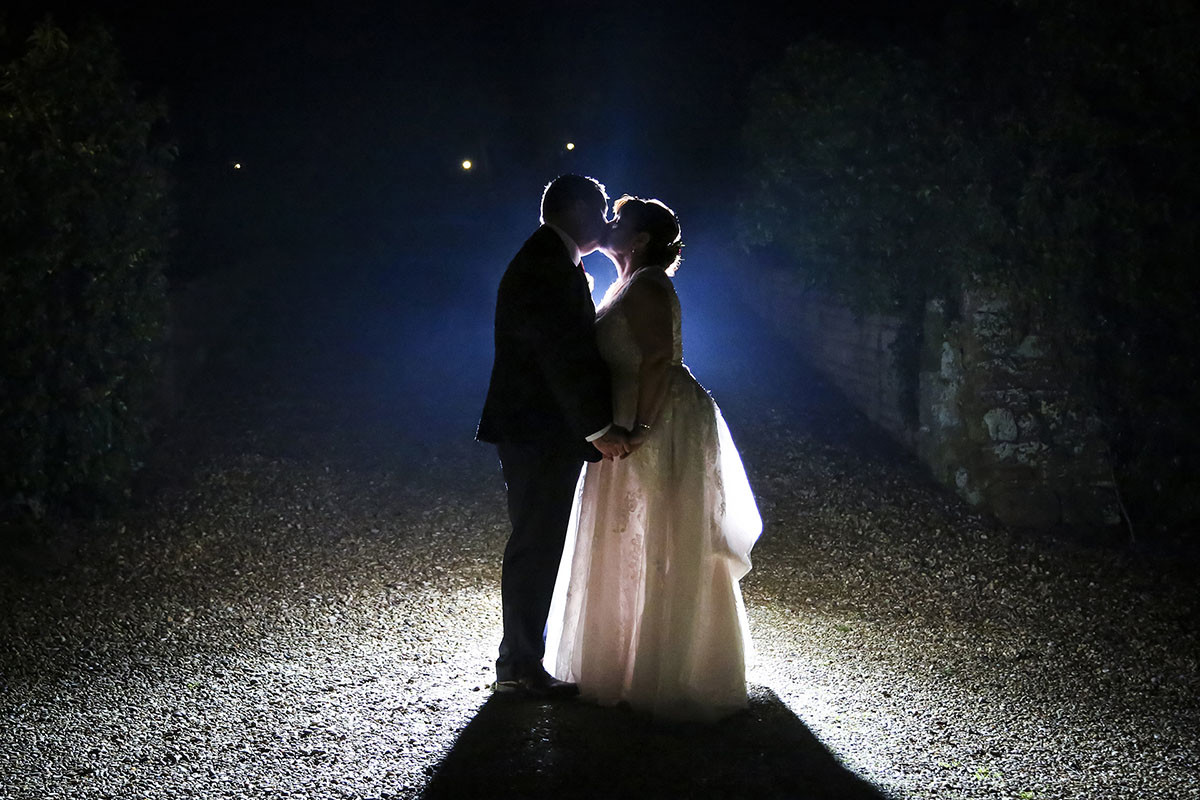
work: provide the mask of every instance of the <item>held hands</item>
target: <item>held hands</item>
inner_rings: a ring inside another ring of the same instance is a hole
[[[626,458],[642,446],[650,432],[650,427],[646,425],[637,425],[631,431],[614,424],[606,434],[592,443],[600,451],[605,460],[620,459]]]
[[[600,452],[605,460],[621,459],[627,456],[630,452],[628,432],[618,426],[613,425],[603,436],[591,442]]]
[[[634,426],[633,430],[628,433],[629,453],[631,453],[638,449],[645,441],[649,435],[651,429],[649,425],[639,423]]]

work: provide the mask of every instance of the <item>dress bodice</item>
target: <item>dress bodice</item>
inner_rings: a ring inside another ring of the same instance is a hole
[[[679,301],[670,278],[659,268],[647,267],[639,270],[624,281],[620,281],[609,290],[597,310],[596,333],[599,351],[609,367],[612,379],[614,423],[631,429],[635,421],[638,389],[638,374],[642,357],[630,325],[624,300],[627,291],[637,281],[654,281],[667,289],[671,307],[673,344],[672,365],[682,365],[681,313]]]

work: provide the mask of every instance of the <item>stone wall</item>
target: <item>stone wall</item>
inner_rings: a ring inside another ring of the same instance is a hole
[[[815,366],[858,408],[874,423],[907,446],[916,447],[915,430],[904,412],[904,382],[894,346],[900,331],[900,319],[879,314],[859,315],[817,294],[799,289],[792,274],[776,271],[765,275],[756,287],[755,306],[762,308],[775,329],[795,346],[806,360]]]
[[[1008,524],[1026,527],[1065,525],[1106,526],[1120,522],[1107,454],[1098,419],[1083,403],[1078,379],[1088,367],[1076,354],[1053,351],[1037,325],[1017,314],[1002,295],[980,289],[927,303],[921,330],[903,330],[901,319],[879,314],[859,315],[825,295],[802,289],[793,274],[778,270],[765,274],[753,288],[753,300],[783,336],[878,426],[918,455],[938,481],[952,487],[961,497]],[[902,336],[918,337],[914,358],[901,358]]]

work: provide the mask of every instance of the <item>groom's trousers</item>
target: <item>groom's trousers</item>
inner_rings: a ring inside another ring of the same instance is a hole
[[[512,531],[503,556],[501,587],[504,631],[496,667],[498,680],[514,680],[540,671],[545,649],[545,632],[547,617],[563,549],[575,490],[583,462],[576,454],[529,443],[498,443],[498,450],[507,491],[507,502]]]

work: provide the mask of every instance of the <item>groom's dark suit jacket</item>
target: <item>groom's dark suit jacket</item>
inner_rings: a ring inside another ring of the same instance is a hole
[[[580,458],[595,462],[601,455],[585,438],[612,422],[610,376],[595,342],[595,310],[583,271],[571,261],[566,245],[554,230],[543,225],[528,239],[505,270],[498,292],[495,321],[495,357],[490,383],[476,438],[481,441],[536,443],[578,454]]]

